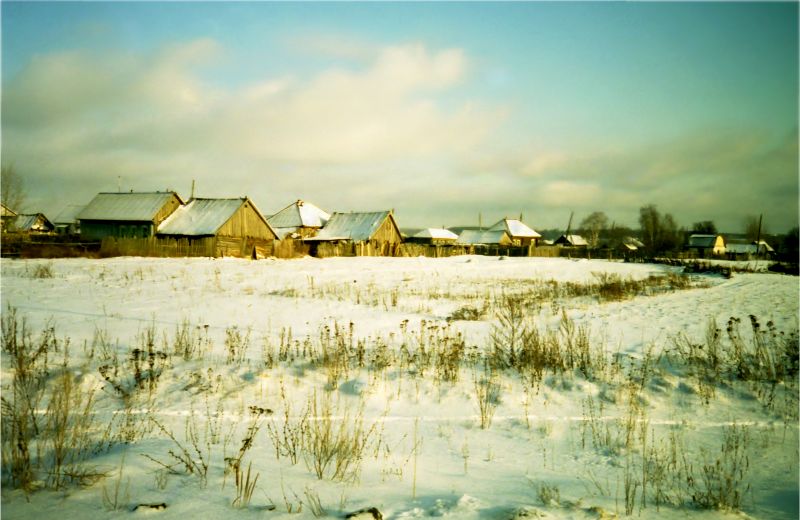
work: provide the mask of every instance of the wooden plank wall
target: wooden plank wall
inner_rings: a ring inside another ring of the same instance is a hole
[[[223,226],[218,231],[218,236],[235,237],[247,237],[265,239],[277,239],[268,226],[249,202],[245,202]]]

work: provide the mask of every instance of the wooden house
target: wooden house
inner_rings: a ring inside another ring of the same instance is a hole
[[[750,242],[730,241],[725,245],[725,253],[730,259],[737,260],[747,260],[755,258],[769,258],[775,255],[775,251],[764,239],[757,242],[755,241]]]
[[[305,239],[312,247],[311,254],[318,256],[346,255],[365,256],[394,256],[398,252],[398,247],[402,242],[402,235],[391,211],[380,211],[376,212],[351,212],[345,213],[335,212],[315,237]]]
[[[458,238],[458,235],[447,229],[443,228],[426,228],[415,233],[408,239],[410,242],[434,245],[453,245]]]
[[[77,217],[86,206],[80,205],[68,205],[60,212],[57,215],[53,220],[56,232],[61,235],[78,235],[80,230],[79,222]]]
[[[229,199],[217,199],[197,198],[180,207],[162,222],[157,230],[158,240],[167,241],[167,247],[174,245],[178,252],[184,247],[184,256],[197,256],[263,258],[272,254],[273,243],[278,236],[248,197]]]
[[[160,192],[100,193],[76,216],[79,222],[81,238],[88,240],[101,240],[106,237],[115,237],[120,238],[131,237],[146,238],[154,236],[159,225],[178,208],[184,203],[175,192]]]
[[[10,231],[20,232],[21,233],[52,233],[55,229],[54,225],[43,213],[36,213],[34,214],[20,214],[15,217],[11,224]]]
[[[504,218],[489,228],[489,231],[505,231],[512,241],[512,245],[521,246],[537,245],[542,236],[520,220]]]
[[[5,204],[1,204],[2,208],[0,214],[0,225],[4,232],[11,229],[11,226],[14,220],[17,216],[17,213],[9,208]]]
[[[686,248],[687,250],[695,252],[702,256],[713,255],[723,255],[726,251],[726,247],[724,239],[722,235],[706,234],[693,234],[689,236]]]
[[[589,245],[585,238],[579,235],[569,234],[570,235],[563,234],[554,241],[554,245],[565,247],[585,248]]]
[[[315,236],[330,218],[330,214],[310,203],[301,200],[300,199],[266,219],[281,240],[288,236],[294,238],[309,238]]]

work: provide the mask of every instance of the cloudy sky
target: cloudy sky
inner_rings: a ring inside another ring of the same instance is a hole
[[[745,215],[763,213],[770,230],[781,233],[798,223],[798,4],[682,3],[19,3],[3,1],[2,13],[2,159],[25,177],[29,208],[54,216],[63,206],[88,202],[97,191],[174,189],[187,198],[194,178],[198,197],[248,196],[268,215],[301,197],[331,211],[394,209],[401,226],[471,225],[521,213],[534,228],[564,227],[572,210],[577,220],[597,209],[618,223],[637,227],[638,209],[649,202],[674,215],[680,225],[711,219],[724,231],[741,231]]]

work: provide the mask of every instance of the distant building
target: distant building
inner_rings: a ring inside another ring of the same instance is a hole
[[[486,231],[470,229],[464,229],[461,233],[455,243],[457,245],[467,245],[508,246],[512,246],[513,242],[507,231],[503,230],[498,230]]]
[[[726,251],[726,246],[725,241],[722,235],[706,234],[693,234],[689,236],[686,248],[687,250],[694,251],[703,256],[710,255],[723,255]]]
[[[504,218],[489,228],[489,231],[505,231],[512,241],[512,245],[523,246],[536,245],[538,241],[543,237],[540,234],[529,227],[520,220]]]
[[[159,225],[180,206],[184,203],[175,192],[161,192],[99,193],[77,216],[80,226],[81,238],[89,240],[100,240],[106,237],[138,237],[142,238],[153,237]]]
[[[37,213],[33,214],[20,214],[15,217],[11,224],[10,231],[25,233],[52,233],[55,229],[54,225],[43,213]]]
[[[725,253],[732,259],[747,259],[757,257],[769,257],[774,255],[775,251],[766,241],[761,240],[757,243],[756,241],[748,242],[735,242],[731,241],[726,244],[725,249]]]
[[[359,244],[368,246],[367,250],[372,254],[387,256],[394,256],[397,247],[402,243],[402,235],[391,211],[380,211],[376,212],[351,212],[347,213],[335,212],[315,237],[307,238],[306,242],[317,248],[321,243],[340,244]]]
[[[447,229],[443,228],[426,228],[416,233],[409,238],[408,241],[412,242],[435,245],[451,245],[458,239],[458,235]]]
[[[287,236],[293,236],[297,238],[307,238],[315,236],[330,218],[330,214],[310,203],[300,200],[298,200],[266,219],[277,234],[279,239],[283,239]]]
[[[77,216],[85,207],[84,205],[67,205],[53,220],[57,234],[71,235],[75,235],[79,234],[80,228],[79,222]]]
[[[563,234],[552,243],[552,244],[566,247],[587,248],[589,244],[582,236],[572,234],[566,235]]]
[[[186,239],[190,242],[203,240],[206,245],[204,250],[214,257],[225,256],[261,258],[271,255],[273,240],[277,239],[277,235],[263,216],[247,197],[230,199],[214,199],[196,198],[176,210],[159,225],[157,232],[158,238]]]

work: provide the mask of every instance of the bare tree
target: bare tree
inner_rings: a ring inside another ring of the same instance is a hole
[[[595,211],[582,220],[580,227],[587,236],[590,247],[596,248],[598,245],[600,234],[603,231],[608,228],[608,218],[603,211]]]
[[[768,233],[766,227],[759,217],[752,215],[750,215],[745,218],[744,225],[744,232],[748,241],[756,241],[760,235],[762,237]],[[760,226],[760,232],[758,231]]]
[[[0,169],[0,199],[6,207],[18,213],[21,211],[27,196],[22,176],[18,173],[13,165],[3,165]]]
[[[701,221],[693,223],[692,228],[691,227],[693,233],[702,234],[717,235],[717,230],[716,226],[713,221]]]
[[[672,215],[670,214],[661,215],[655,205],[651,204],[640,208],[640,216],[639,220],[641,228],[642,240],[647,250],[654,254],[677,250],[682,245],[682,232],[678,227]]]

